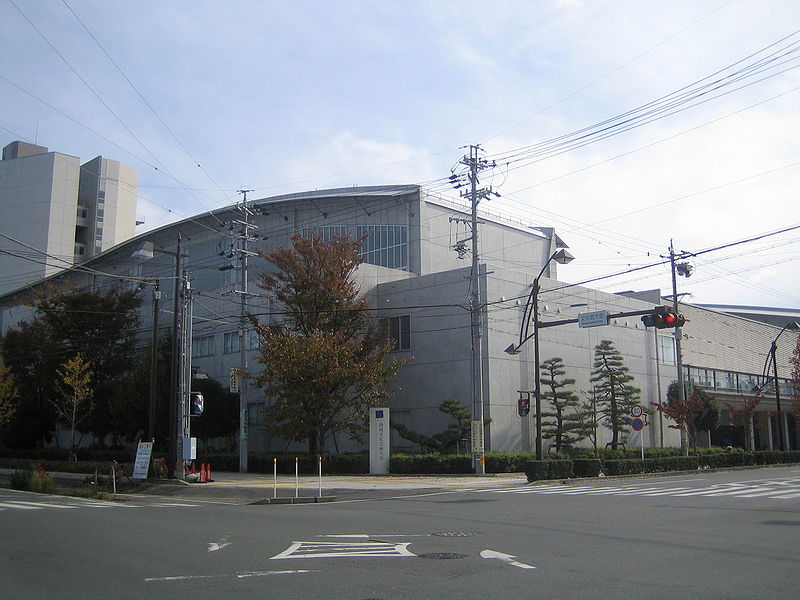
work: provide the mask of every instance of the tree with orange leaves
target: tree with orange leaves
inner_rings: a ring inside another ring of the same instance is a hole
[[[357,441],[368,431],[368,409],[387,400],[389,393],[385,385],[404,363],[386,358],[393,345],[378,329],[366,299],[360,292],[352,276],[362,260],[358,256],[362,241],[340,234],[327,241],[315,233],[307,237],[297,234],[291,237],[291,247],[280,246],[257,254],[274,266],[274,270],[260,275],[259,287],[273,296],[281,306],[283,321],[276,325],[263,324],[252,318],[261,345],[256,358],[265,368],[254,380],[272,400],[266,411],[270,432],[290,441],[308,441],[309,454],[323,454],[327,438],[342,433]]]

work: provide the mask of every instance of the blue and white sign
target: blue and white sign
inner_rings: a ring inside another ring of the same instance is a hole
[[[583,313],[578,314],[578,323],[580,328],[603,326],[608,324],[608,311],[605,310]]]
[[[389,408],[386,407],[382,408],[374,408],[370,409],[370,474],[389,474],[390,444],[391,435],[390,431]]]

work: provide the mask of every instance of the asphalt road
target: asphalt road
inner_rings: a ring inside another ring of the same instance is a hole
[[[0,579],[4,598],[209,598],[398,599],[647,598],[796,598],[800,581],[800,468],[783,468],[544,486],[510,485],[429,490],[399,498],[354,499],[321,504],[257,505],[193,498],[142,496],[113,504],[0,490]]]

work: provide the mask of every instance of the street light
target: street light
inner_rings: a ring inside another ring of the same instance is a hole
[[[566,249],[560,249],[550,256],[533,282],[531,291],[524,309],[518,344],[511,344],[504,352],[511,354],[519,354],[521,346],[532,337],[534,344],[534,370],[535,386],[534,390],[536,422],[536,428],[535,451],[537,460],[542,460],[541,396],[540,387],[540,366],[538,329],[539,331],[538,306],[538,295],[540,290],[539,281],[549,264],[553,261],[564,265],[575,259]],[[533,333],[529,334],[530,322],[533,318]]]
[[[773,368],[777,418],[779,434],[779,449],[783,452],[785,449],[784,436],[782,420],[778,375],[777,360],[776,356],[777,348],[777,341],[786,329],[797,331],[800,327],[800,323],[793,321],[786,324],[771,343],[771,347],[767,357],[767,364],[771,358]],[[766,363],[764,373],[768,370]]]

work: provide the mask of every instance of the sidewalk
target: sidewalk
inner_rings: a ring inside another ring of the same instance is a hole
[[[510,473],[479,475],[428,475],[326,475],[320,476],[302,475],[296,479],[294,475],[278,475],[276,480],[269,474],[214,472],[212,476],[214,481],[206,483],[188,483],[182,480],[150,479],[142,483],[137,490],[120,492],[123,497],[154,496],[179,499],[235,502],[240,504],[253,503],[291,503],[296,498],[303,502],[399,497],[441,491],[463,489],[514,487],[527,485],[524,473]],[[83,474],[50,472],[59,487],[71,488],[84,481],[88,475]],[[12,470],[0,468],[0,487],[9,487]]]
[[[224,500],[245,503],[277,499],[277,503],[287,503],[298,497],[304,502],[339,500],[349,500],[403,496],[449,490],[524,486],[528,483],[523,473],[453,476],[381,475],[323,475],[321,479],[317,476],[301,475],[297,479],[292,475],[278,475],[276,481],[271,474],[213,473],[214,482],[204,483],[190,483],[174,480],[150,480],[136,494],[164,496],[188,499]]]

